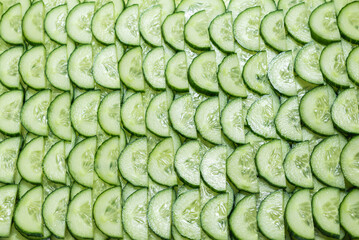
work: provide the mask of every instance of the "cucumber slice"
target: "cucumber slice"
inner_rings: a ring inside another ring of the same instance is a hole
[[[57,189],[47,196],[43,203],[42,212],[44,222],[48,229],[53,234],[58,238],[65,238],[66,220],[66,215],[69,201],[70,193],[70,188],[66,186]]]
[[[210,38],[215,45],[222,51],[228,53],[234,52],[234,39],[232,23],[233,22],[232,18],[232,14],[230,12],[226,12],[226,13],[219,15],[215,18],[212,21],[209,26],[209,34]]]
[[[120,89],[121,86],[120,81],[118,69],[117,57],[121,57],[122,54],[118,54],[121,56],[117,56],[117,52],[116,45],[110,45],[100,51],[96,56],[93,63],[93,67],[92,71],[93,77],[97,84],[105,88],[114,89]],[[122,53],[124,48],[121,47]]]
[[[42,186],[37,186],[30,190],[21,198],[16,207],[14,214],[14,221],[16,228],[20,230],[20,231],[28,236],[38,238],[42,238],[44,235],[43,218],[41,213],[42,209],[43,195],[43,191]]]
[[[72,88],[68,73],[67,64],[67,46],[60,46],[52,51],[48,56],[46,61],[45,72],[46,76],[49,81],[54,87],[64,91],[70,91]]]
[[[287,203],[285,211],[285,216],[286,222],[292,235],[300,239],[314,239],[314,228],[312,211],[311,200],[311,195],[310,190],[306,189],[302,189],[294,193]]]
[[[71,125],[70,116],[70,112],[69,110],[71,106],[71,96],[69,92],[65,92],[59,95],[53,100],[49,106],[47,113],[47,118],[49,127],[54,135],[66,141],[71,141],[73,133],[73,130]]]
[[[126,7],[119,16],[116,21],[115,28],[115,32],[118,39],[124,44],[132,46],[136,46],[140,45],[140,36],[138,23],[139,21],[139,5],[135,4],[136,5],[128,6]]]
[[[244,143],[245,141],[244,119],[243,112],[243,105],[241,97],[233,100],[226,104],[222,111],[220,120],[222,129],[225,136],[232,141],[236,143]]]
[[[128,131],[136,135],[137,135],[141,136],[146,134],[145,115],[145,111],[141,93],[136,93],[129,97],[124,103],[121,108],[121,117],[124,128]]]
[[[179,51],[183,51],[184,49],[185,44],[184,39],[184,32],[185,16],[184,12],[178,12],[167,16],[162,25],[162,32],[164,41],[169,45],[175,50]]]
[[[71,80],[77,87],[85,89],[94,89],[95,83],[93,76],[92,70],[93,66],[92,55],[92,49],[91,45],[81,45],[74,50],[71,54],[68,61],[68,75]]]
[[[96,147],[97,141],[96,137],[92,137],[81,141],[81,142],[77,143],[70,153],[68,157],[67,162],[69,172],[76,182],[84,186],[91,188],[93,185],[94,160],[94,158],[96,151]]]
[[[346,69],[344,51],[343,51],[341,42],[336,42],[331,44],[324,48],[321,54],[320,61],[320,68],[325,78],[328,82],[336,87],[345,88],[350,87],[351,83],[348,77]]]
[[[22,30],[24,38],[30,43],[33,44],[43,44],[44,42],[44,26],[45,8],[44,4],[41,0],[37,2],[33,3],[26,12],[23,17],[22,22]]]
[[[342,91],[335,100],[332,106],[331,110],[331,114],[334,125],[345,132],[353,134],[359,134],[359,119],[358,112],[359,114],[358,105],[358,91],[353,88]]]
[[[133,185],[136,186],[144,187],[148,186],[148,182],[147,159],[147,138],[140,138],[135,140],[131,143],[126,146],[121,153],[120,157],[118,159],[118,167],[122,177]]]
[[[47,121],[47,113],[48,109],[51,99],[51,90],[43,90],[30,97],[24,104],[21,110],[21,122],[24,128],[30,132],[34,134],[43,136],[47,136],[49,131]]]
[[[342,150],[347,142],[345,138],[339,135],[335,135],[325,139],[317,145],[314,149],[312,153],[310,162],[313,173],[318,179],[327,185],[334,187],[345,189],[345,182],[344,177],[339,164],[340,158],[340,154]]]
[[[12,231],[11,227],[12,223],[13,214],[15,209],[15,203],[18,189],[17,185],[10,184],[12,185],[7,185],[0,187],[0,207],[1,205],[0,217],[2,220],[0,226],[0,236],[3,238],[9,237]]]
[[[218,97],[213,97],[204,101],[197,107],[195,115],[195,123],[197,130],[205,140],[210,142],[214,144],[221,144],[222,141],[221,130],[219,111],[219,102]]]
[[[21,130],[20,115],[23,108],[23,103],[24,95],[23,91],[19,90],[13,90],[0,95],[0,107],[1,111],[0,126],[0,131],[8,135],[16,135],[20,134]],[[31,115],[27,117],[31,120]]]
[[[173,96],[168,96],[166,92],[162,92],[153,98],[150,102],[147,108],[146,112],[145,121],[147,129],[153,133],[159,136],[164,137],[169,137],[170,135],[170,128],[168,114],[168,110],[171,103],[172,102],[168,103],[167,97],[172,100]]]
[[[303,137],[301,125],[300,121],[299,108],[299,102],[298,97],[295,96],[290,98],[280,106],[277,115],[275,119],[275,124],[278,134],[284,138],[289,140],[291,141],[295,141],[297,142],[302,141]]]
[[[341,9],[337,18],[338,23],[338,27],[342,36],[349,41],[355,43],[359,44],[359,32],[358,28],[359,26],[355,19],[356,19],[356,15],[359,10],[359,3],[355,2],[351,2]]]
[[[284,196],[282,190],[278,190],[268,195],[261,203],[259,207],[257,216],[258,226],[259,229],[263,235],[270,239],[274,239],[283,240],[285,239],[284,213]]]
[[[182,135],[188,138],[195,139],[197,138],[197,134],[195,124],[194,122],[195,108],[194,109],[192,98],[190,94],[186,94],[174,100],[171,105],[169,109],[169,118],[174,129]]]
[[[99,124],[104,131],[108,134],[111,135],[120,136],[123,134],[123,130],[121,128],[121,118],[120,114],[121,106],[121,92],[119,91],[113,91],[104,97],[101,102],[98,109],[98,120]]]
[[[246,9],[240,13],[235,20],[233,24],[233,30],[234,36],[237,42],[244,48],[251,51],[260,51],[260,32],[261,10],[261,6],[254,6]]]
[[[243,70],[242,77],[245,83],[248,87],[248,88],[257,93],[262,95],[269,94],[273,92],[272,88],[267,76],[267,55],[266,51],[260,51],[248,59],[243,68]]]
[[[67,42],[67,35],[65,27],[68,10],[68,8],[66,4],[62,4],[64,5],[60,5],[53,8],[46,14],[44,22],[44,27],[45,31],[49,37],[51,39],[56,42],[60,44],[66,44]]]
[[[201,175],[205,183],[213,190],[218,192],[222,192],[226,191],[226,160],[230,151],[226,146],[222,145],[211,148],[204,155],[201,161],[200,168]]]
[[[2,38],[6,43],[11,44],[18,45],[23,43],[22,26],[22,8],[20,3],[17,3],[8,8],[3,14],[1,19],[0,26],[0,34]]]
[[[144,77],[142,71],[142,51],[141,47],[137,47],[131,49],[124,54],[121,59],[119,63],[119,70],[120,78],[123,83],[126,87],[131,89],[135,91],[144,91]]]
[[[174,169],[174,146],[172,138],[166,138],[158,143],[153,149],[148,158],[148,173],[152,180],[162,185],[167,186],[173,186],[177,185],[177,177],[176,173]]]
[[[167,63],[165,70],[165,72],[166,82],[169,87],[175,91],[180,92],[188,92],[188,88],[187,65],[186,56],[185,52],[178,52],[173,56],[171,57]]]
[[[20,58],[24,52],[24,48],[21,46],[17,46],[19,47],[14,47],[10,48],[3,52],[0,56],[0,80],[2,84],[6,87],[10,89],[20,89],[21,87],[20,82],[21,78],[18,69],[18,65]]]
[[[277,136],[274,121],[280,105],[278,97],[274,95],[265,95],[259,99],[254,102],[249,109],[247,113],[247,122],[252,131],[257,134],[265,138],[276,138]]]
[[[357,207],[359,203],[358,198],[359,200],[359,189],[354,189],[349,192],[343,200],[340,206],[339,213],[340,211],[340,222],[342,226],[349,234],[352,238],[358,238],[359,236],[359,229],[357,228],[358,220],[357,211]]]
[[[359,72],[357,67],[356,67],[359,61],[359,47],[355,47],[357,48],[353,48],[353,49],[349,54],[346,60],[346,66],[348,75],[351,80],[357,85],[359,85]]]
[[[43,161],[43,170],[46,177],[50,180],[56,183],[65,184],[66,184],[67,177],[66,164],[65,145],[64,141],[60,141],[56,143],[55,143],[46,154]]]
[[[208,18],[206,11],[202,10],[192,15],[185,25],[184,28],[184,38],[187,44],[193,48],[197,50],[200,50],[205,51],[210,49],[210,40],[209,33],[208,29],[210,24],[210,20]]]
[[[287,43],[286,34],[284,24],[284,15],[283,10],[278,10],[269,13],[263,17],[263,18],[260,25],[260,33],[264,41],[271,47],[277,51],[280,52],[288,50]]]
[[[91,24],[94,12],[95,2],[85,2],[75,5],[70,11],[66,19],[66,31],[68,36],[73,40],[78,43],[83,44],[90,44],[92,39]]]
[[[98,196],[94,204],[93,209],[93,215],[96,225],[102,232],[108,236],[115,238],[123,238],[122,219],[122,200],[121,196],[122,192],[120,187],[114,187],[105,191]]]
[[[70,117],[72,125],[77,132],[82,135],[88,137],[95,136],[97,132],[97,112],[100,101],[101,94],[100,91],[94,90],[96,91],[89,91],[84,93],[76,98],[71,106],[70,113]]]
[[[301,100],[299,107],[300,118],[304,124],[309,128],[316,133],[323,135],[333,135],[335,131],[333,125],[330,113],[330,109],[334,101],[336,96],[334,90],[329,86],[321,86],[313,89],[306,93]]]
[[[257,171],[255,163],[255,151],[254,147],[250,144],[246,144],[237,148],[227,159],[226,167],[227,175],[230,180],[238,189],[243,190],[247,192],[256,193],[259,191],[258,182]]]
[[[186,192],[182,194],[178,197],[173,205],[172,210],[172,220],[174,225],[180,234],[184,237],[191,239],[201,239],[201,231],[200,214],[201,210],[199,189],[194,189]]]
[[[71,234],[77,238],[93,238],[93,220],[92,205],[93,207],[92,200],[92,189],[86,189],[77,194],[70,202],[68,206],[67,216],[66,217],[67,227]]]
[[[247,97],[247,89],[243,82],[241,68],[240,70],[237,54],[231,54],[224,58],[218,68],[218,72],[217,75],[219,84],[224,91],[228,94],[234,97]]]
[[[28,50],[24,53],[20,59],[19,64],[19,72],[25,84],[34,89],[39,90],[43,89],[47,87],[47,82],[45,76],[45,65],[46,61],[45,52],[45,47],[41,45],[40,46],[34,47]]]
[[[297,87],[293,69],[292,51],[286,51],[288,52],[283,52],[275,57],[269,64],[268,69],[268,77],[274,89],[280,93],[286,96],[297,96]]]
[[[153,89],[158,90],[165,90],[166,88],[166,82],[164,73],[165,71],[165,66],[164,57],[165,53],[163,47],[157,47],[148,52],[143,62],[143,71],[145,78],[147,82]]]
[[[323,84],[324,82],[323,76],[320,67],[319,63],[320,57],[323,47],[319,44],[313,41],[307,44],[300,49],[295,59],[294,68],[296,73],[304,80],[310,83],[315,84]]]
[[[283,167],[288,181],[292,184],[299,187],[306,188],[313,188],[313,182],[312,173],[310,165],[310,146],[308,140],[303,142],[299,143],[290,150],[287,155],[285,159]]]
[[[310,30],[308,23],[310,14],[311,12],[304,2],[302,2],[290,7],[285,16],[284,21],[286,29],[291,36],[297,41],[304,44],[308,43],[312,40]],[[283,2],[285,1],[280,1]]]
[[[124,134],[121,138],[117,137],[113,137],[108,139],[100,145],[96,152],[94,165],[94,169],[98,176],[105,182],[112,185],[119,185],[120,183],[118,173],[118,168],[117,161],[125,142],[123,142]]]
[[[269,182],[271,184],[278,187],[286,188],[286,179],[284,170],[283,166],[283,162],[287,153],[289,152],[290,148],[289,144],[287,142],[280,140],[273,140],[269,142],[262,145],[258,150],[256,157],[256,164],[259,175]]]
[[[152,231],[162,238],[167,239],[171,239],[171,224],[172,226],[171,215],[172,205],[175,199],[175,191],[171,188],[169,188],[164,190],[160,191],[153,196],[149,202],[148,207],[148,223]]]
[[[15,179],[16,164],[20,150],[21,145],[22,141],[21,137],[12,137],[14,138],[9,138],[4,140],[0,142],[0,151],[2,154],[0,160],[0,167],[2,170],[0,173],[0,182],[9,184],[14,183]]]
[[[359,143],[359,136],[355,136],[346,144],[342,151],[340,158],[340,165],[346,180],[356,187],[359,187],[359,180],[358,176],[359,171],[359,167],[357,163],[357,157],[359,153],[358,145]]]
[[[312,38],[320,43],[324,44],[328,44],[336,41],[340,41],[340,33],[338,28],[337,23],[334,4],[333,2],[325,2],[313,10],[309,18],[309,25],[311,32]]]
[[[210,236],[215,239],[221,240],[225,240],[229,238],[228,224],[226,206],[228,202],[228,194],[220,194],[208,201],[201,211],[200,217],[202,229]]]
[[[177,174],[180,179],[184,182],[191,186],[198,187],[200,184],[200,173],[199,168],[201,159],[203,155],[203,150],[200,145],[198,141],[192,140],[182,145],[177,151],[174,162],[174,166]]]
[[[141,35],[146,42],[152,46],[158,47],[161,46],[162,37],[161,36],[161,22],[162,24],[161,17],[161,6],[159,5],[155,5],[142,13],[139,19],[139,30],[141,34]]]
[[[114,29],[115,21],[114,10],[115,12],[115,7],[113,2],[109,2],[103,5],[95,12],[91,21],[91,27],[92,33],[95,39],[101,43],[106,45],[113,44],[115,41],[115,34]]]
[[[148,235],[147,212],[147,187],[142,189],[138,190],[131,195],[125,202],[122,211],[123,227],[127,234],[133,239],[148,239]]]
[[[229,218],[229,226],[234,236],[238,239],[258,239],[257,220],[256,200],[256,196],[254,194],[243,198],[237,204],[234,210],[231,214]]]
[[[221,0],[184,0],[177,6],[176,11],[183,11],[189,15],[193,15],[195,12],[204,10],[209,13],[208,14],[208,18],[210,22],[213,19],[217,16],[225,12],[225,7],[226,9],[224,2]]]
[[[340,235],[339,211],[340,197],[340,190],[336,188],[329,187],[325,187],[320,190],[313,195],[312,206],[313,204],[313,213],[314,221],[319,230],[326,236],[334,238],[339,239]]]
[[[202,93],[209,95],[217,95],[219,90],[218,87],[217,72],[216,55],[214,51],[208,51],[202,53],[195,58],[192,62],[189,68],[189,82],[193,88]]]

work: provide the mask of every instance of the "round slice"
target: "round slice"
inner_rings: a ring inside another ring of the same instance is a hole
[[[148,52],[143,62],[143,71],[145,78],[147,82],[150,86],[151,87],[156,90],[165,90],[166,86],[166,82],[164,73],[165,71],[165,61],[164,57],[165,53],[163,47],[157,47]]]
[[[115,28],[115,32],[118,39],[123,43],[127,45],[134,46],[136,46],[140,44],[140,36],[138,23],[139,21],[139,5],[137,4],[133,4],[135,5],[128,6],[123,10],[119,16],[116,21]]]
[[[18,160],[18,156],[20,151],[20,149],[22,142],[22,138],[20,137],[12,137],[14,138],[9,138],[4,140],[0,142],[0,152],[2,153],[2,157],[0,159],[0,166],[1,170],[0,175],[0,182],[9,184],[14,183],[15,180],[16,162]]]
[[[184,37],[187,44],[193,48],[197,50],[200,50],[205,51],[210,49],[210,41],[208,27],[209,29],[210,20],[207,15],[206,11],[202,10],[197,12],[190,17],[184,27]]]
[[[210,38],[212,41],[221,51],[226,52],[234,52],[234,40],[232,22],[233,22],[232,17],[232,13],[230,12],[226,12],[226,13],[219,15],[215,18],[214,18],[210,24],[209,29],[209,34]]]
[[[27,10],[23,16],[22,23],[22,30],[24,38],[30,43],[34,45],[37,44],[43,44],[44,42],[45,37],[44,33],[44,19],[45,7],[43,2],[42,1],[38,1],[34,3],[27,9]]]
[[[311,41],[312,40],[309,26],[308,25],[309,17],[311,12],[304,2],[301,2],[291,7],[290,7],[285,16],[284,21],[286,29],[291,36],[297,41],[301,43],[305,44]],[[286,2],[282,0],[281,2]]]
[[[126,87],[131,89],[135,91],[144,91],[144,78],[142,70],[142,48],[140,47],[136,47],[131,49],[124,54],[119,62],[119,68],[118,66],[120,78],[123,83]]]
[[[284,24],[284,15],[283,10],[278,10],[269,13],[263,17],[263,18],[260,25],[260,33],[263,39],[268,45],[274,49],[279,52],[286,51],[287,49],[287,43],[286,32]]]
[[[184,39],[184,32],[185,16],[184,12],[177,12],[167,16],[162,25],[162,31],[163,37],[165,42],[171,46],[174,49],[178,51],[183,51],[184,49],[185,44]]]
[[[158,47],[161,46],[161,39],[162,41],[161,32],[161,6],[159,5],[154,5],[153,7],[149,8],[142,13],[139,19],[139,30],[141,34],[141,35],[146,42],[152,46]]]
[[[0,36],[1,34],[3,40],[8,43],[11,44],[18,45],[23,43],[22,26],[22,7],[20,3],[17,3],[8,8],[6,12],[3,13],[0,24]]]
[[[359,200],[359,189],[354,188],[349,192],[343,200],[340,206],[339,213],[340,211],[340,221],[341,225],[349,234],[352,238],[358,238],[359,236],[359,229],[357,228],[358,224],[358,215],[356,214],[358,210]]]
[[[178,52],[173,56],[171,57],[167,63],[165,70],[165,76],[167,85],[172,89],[178,92],[187,92],[188,90],[188,86],[187,65],[186,56],[185,52],[181,51],[182,52]]]
[[[355,84],[359,85],[359,70],[356,66],[358,65],[359,61],[359,47],[355,47],[357,48],[353,48],[351,52],[349,54],[346,60],[346,64],[347,72],[349,77]]]
[[[355,43],[359,43],[359,24],[356,20],[357,14],[359,10],[359,3],[357,2],[351,2],[353,3],[349,3],[344,7],[343,7],[339,13],[338,18],[337,16],[338,25],[341,35],[348,40]]]

